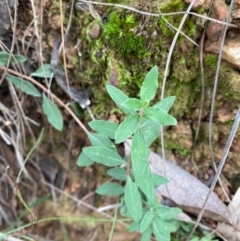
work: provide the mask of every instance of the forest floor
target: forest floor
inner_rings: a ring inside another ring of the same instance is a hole
[[[20,152],[24,159],[36,142],[43,127],[44,133],[42,140],[30,157],[27,170],[36,178],[29,179],[25,176],[16,184],[17,173],[13,170],[17,168],[16,159],[16,147],[5,146],[4,139],[0,139],[0,156],[7,159],[13,171],[7,171],[4,160],[1,164],[1,195],[0,232],[13,229],[13,236],[24,239],[24,235],[29,236],[30,240],[93,240],[97,241],[108,240],[116,241],[133,240],[140,240],[140,235],[136,233],[130,233],[125,230],[128,223],[115,218],[118,214],[116,207],[119,202],[118,198],[98,196],[95,192],[96,188],[101,184],[111,179],[106,175],[107,168],[97,165],[82,168],[76,164],[83,147],[90,145],[87,135],[64,106],[60,107],[64,122],[64,129],[60,132],[49,125],[42,109],[41,100],[13,90],[4,78],[0,83],[0,103],[8,109],[8,120],[14,119],[16,125],[10,126],[5,125],[0,127],[11,136],[19,146]],[[162,62],[154,63],[155,58],[151,48],[157,42],[153,30],[146,57],[142,57],[138,70],[131,59],[127,56],[129,62],[122,63],[120,48],[123,46],[119,44],[119,49],[108,39],[104,40],[104,26],[107,22],[110,14],[115,11],[121,18],[132,11],[126,10],[119,12],[118,8],[96,5],[93,9],[89,9],[84,5],[78,5],[83,10],[78,11],[74,8],[71,14],[71,3],[56,1],[34,1],[34,9],[31,4],[33,1],[19,1],[16,25],[6,34],[6,38],[12,39],[13,32],[16,39],[15,51],[28,57],[28,66],[25,66],[25,75],[29,75],[44,63],[50,63],[51,52],[55,41],[62,33],[67,31],[67,25],[71,22],[65,55],[65,62],[70,83],[80,90],[91,88],[93,94],[90,107],[96,119],[100,118],[117,122],[121,121],[123,116],[106,95],[104,85],[108,83],[122,87],[127,93],[134,94],[138,90],[142,80],[151,65],[158,64],[163,77],[163,69],[167,54],[163,52],[165,47],[169,48],[171,40],[161,41],[163,50]],[[195,67],[187,62],[196,61],[197,57],[188,55],[188,44],[180,41],[173,59],[180,64],[182,59],[185,68],[192,71],[184,73],[191,79],[191,89],[187,83],[182,82],[182,88],[174,92],[177,84],[169,85],[168,94],[175,95],[178,99],[178,93],[185,95],[192,90],[195,85],[199,88],[196,95],[190,101],[193,105],[188,110],[188,100],[179,98],[182,103],[173,110],[173,114],[178,113],[177,117],[179,124],[175,127],[166,128],[166,154],[168,158],[209,186],[215,174],[212,164],[208,141],[208,132],[210,101],[212,83],[206,86],[206,100],[204,107],[199,138],[194,150],[194,135],[196,131],[198,115],[200,111],[201,87],[198,74],[191,76],[200,66]],[[219,163],[236,111],[236,104],[231,103],[221,97],[218,102],[216,118],[222,125],[213,124],[214,157]],[[229,159],[235,163],[227,164],[222,174],[225,190],[230,200],[238,188],[240,160],[239,155],[240,144],[239,137],[233,142]],[[55,82],[49,83],[45,79],[37,78],[38,82],[47,89],[51,84],[51,90],[63,103],[70,103],[70,99]],[[86,110],[81,110],[77,117],[89,131],[90,129],[87,124],[92,118]],[[139,15],[137,19],[139,21],[138,32],[144,32],[152,21]],[[229,203],[220,186],[216,186],[215,191],[223,203]],[[130,78],[139,70],[140,83],[128,83]],[[173,65],[169,76],[176,80],[180,66],[177,70]],[[153,146],[152,150],[161,153],[160,140]],[[177,240],[184,240],[187,231],[181,230]],[[38,124],[30,123],[26,124],[23,114]],[[202,29],[197,32],[194,37],[199,41]],[[6,117],[5,112],[0,107],[0,117]],[[28,225],[19,232],[14,228],[24,226]],[[16,185],[22,196],[22,201],[17,194]],[[100,207],[106,207],[108,211],[101,211]],[[143,6],[145,1],[139,1],[139,6]],[[28,212],[24,202],[32,211]],[[185,69],[179,72],[179,79]],[[226,71],[221,75],[226,78]],[[60,61],[64,67],[61,54]],[[34,21],[37,15],[38,24]],[[5,42],[12,45],[9,39]],[[131,31],[135,34],[136,27]],[[217,224],[208,224],[213,227]],[[193,51],[198,52],[194,46]],[[124,69],[127,64],[129,69]],[[206,75],[212,77],[208,72]]]

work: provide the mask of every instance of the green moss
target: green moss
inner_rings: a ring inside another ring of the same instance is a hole
[[[184,1],[180,0],[176,0],[172,1],[173,0],[166,0],[168,1],[163,1],[163,2],[160,7],[161,11],[162,12],[166,13],[167,12],[176,12],[185,8],[183,7],[186,7],[186,3],[185,5]]]
[[[96,21],[86,14],[78,13],[75,20],[76,26],[79,30],[82,46],[87,46],[88,58],[83,60],[86,67],[84,74],[80,74],[81,80],[88,85],[93,85],[94,99],[98,105],[94,111],[95,114],[106,113],[106,99],[104,85],[112,82],[111,73],[114,72],[116,76],[117,86],[130,96],[136,97],[144,77],[149,69],[156,63],[159,67],[159,83],[162,79],[162,74],[165,67],[166,60],[172,39],[176,32],[170,28],[162,18],[147,17],[118,8],[113,11],[109,16],[109,20],[106,24],[102,24],[102,34],[98,40],[89,38],[89,29],[91,24]],[[196,99],[196,93],[193,89],[199,85],[192,81],[198,78],[199,70],[198,51],[182,51],[182,49],[189,49],[190,43],[184,37],[180,37],[178,41],[182,48],[175,48],[165,93],[165,96],[176,95],[177,101],[176,108],[172,111],[180,116],[187,112],[192,112],[188,109]],[[153,8],[158,3],[161,11],[165,13],[186,10],[186,4],[181,0],[167,0],[169,1],[159,2],[154,1],[147,4]],[[188,19],[182,30],[187,36],[194,36],[196,31],[196,27],[193,19]],[[182,14],[181,15],[165,16],[165,19],[177,28],[182,18]],[[129,4],[136,7],[137,1],[130,0]],[[77,24],[80,18],[81,25]]]
[[[235,103],[239,103],[240,102],[239,87],[240,85],[239,72],[231,69],[231,68],[228,64],[224,63],[221,66],[221,78],[219,82],[219,88],[223,94],[223,98],[227,100],[229,102]]]
[[[214,68],[215,69],[217,65],[218,57],[217,55],[213,54],[207,54],[207,55],[204,60],[204,64],[209,67],[212,68]]]
[[[110,48],[114,48],[121,56],[126,57],[132,56],[134,58],[142,56],[145,54],[146,50],[144,45],[144,41],[142,37],[138,36],[134,33],[134,29],[137,25],[136,21],[135,20],[134,15],[131,14],[120,17],[119,13],[118,12],[114,12],[110,15],[109,20],[109,21],[104,27],[104,36]]]
[[[187,149],[183,143],[181,143],[181,145],[179,141],[173,141],[170,137],[169,141],[166,137],[165,139],[164,146],[167,150],[172,150],[177,151],[180,155],[185,156],[189,155],[191,152],[191,150]]]
[[[182,14],[178,14],[180,15],[176,15],[164,16],[163,18],[159,18],[159,25],[161,29],[161,31],[165,36],[172,37],[175,35],[176,31],[169,27],[166,22],[170,23],[172,25],[176,28],[178,28],[183,16]],[[165,1],[160,5],[160,9],[162,13],[172,13],[181,11],[185,10],[187,5],[183,1],[179,0],[171,1]],[[187,36],[191,37],[195,36],[196,32],[196,26],[195,22],[190,20],[191,21],[186,21],[182,30],[182,32],[186,32]],[[183,39],[181,36],[178,39],[178,41],[185,40],[185,36]]]
[[[187,31],[187,35],[190,37],[194,37],[196,34],[196,27],[197,29],[195,21],[187,21],[187,26],[188,30]]]
[[[104,8],[99,9],[105,12],[111,12],[108,23],[102,25],[102,36],[98,39],[91,39],[88,35],[90,24],[96,21],[86,14],[79,13],[73,22],[74,27],[71,35],[73,39],[81,38],[81,49],[83,56],[84,72],[80,74],[78,80],[83,81],[87,86],[91,86],[94,94],[92,101],[92,111],[97,119],[106,119],[113,115],[119,120],[124,119],[124,113],[119,111],[106,93],[105,85],[115,81],[116,86],[132,97],[136,97],[142,82],[148,70],[155,64],[159,67],[159,82],[161,86],[167,57],[172,41],[176,31],[170,28],[162,18],[149,17],[119,8]],[[197,122],[201,96],[201,74],[199,66],[199,50],[183,36],[179,36],[171,61],[164,94],[165,97],[172,95],[176,95],[176,101],[170,113],[177,118],[179,122],[191,127],[186,136],[184,129],[177,132],[173,129],[168,129],[165,134],[165,147],[170,150],[174,150],[185,156],[191,153],[192,136]],[[236,107],[236,103],[240,103],[239,86],[239,74],[222,61],[217,93],[216,113],[227,104],[231,113]],[[208,118],[212,94],[212,88],[218,59],[218,55],[204,53],[205,92],[204,111],[204,118]],[[155,12],[160,8],[162,13],[182,11],[188,9],[183,0],[147,1],[146,8],[142,7],[144,1],[129,0],[129,5],[145,11],[150,9]],[[194,40],[198,41],[203,25],[197,23],[199,18],[189,16],[181,31]],[[199,134],[198,145],[197,162],[201,159],[209,159],[207,135],[201,128]],[[165,20],[178,28],[183,16],[184,15],[164,16]],[[213,144],[217,154],[221,148],[217,147],[220,138],[216,137]],[[74,65],[78,66],[77,58],[73,57]],[[224,122],[224,126],[231,124],[232,120]],[[123,3],[120,1],[108,0],[108,2]],[[155,102],[160,96],[158,92]],[[221,135],[226,136],[227,131]],[[214,134],[220,131],[214,130]]]

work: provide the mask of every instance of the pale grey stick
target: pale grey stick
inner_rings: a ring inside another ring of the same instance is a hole
[[[200,213],[199,214],[193,229],[192,230],[187,240],[188,241],[189,241],[192,235],[196,229],[202,217],[206,207],[207,201],[208,201],[210,196],[213,191],[214,188],[221,173],[222,169],[224,165],[232,143],[238,128],[240,120],[240,108],[239,106],[237,114],[235,119],[231,130],[226,144],[224,148],[223,154],[221,160],[217,169],[217,171],[210,188],[208,194],[206,198],[202,209]]]

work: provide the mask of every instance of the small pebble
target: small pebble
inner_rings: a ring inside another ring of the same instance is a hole
[[[98,39],[100,37],[101,31],[101,27],[98,23],[94,23],[90,26],[89,33],[90,37],[93,39]]]

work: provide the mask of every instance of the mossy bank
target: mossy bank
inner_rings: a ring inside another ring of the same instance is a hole
[[[96,118],[107,118],[112,114],[122,119],[122,114],[115,109],[114,105],[107,96],[104,85],[110,83],[117,86],[131,96],[136,96],[144,77],[153,64],[159,66],[159,81],[161,86],[168,54],[174,36],[183,16],[182,14],[157,17],[140,14],[130,10],[118,7],[97,5],[93,7],[101,14],[102,20],[93,19],[90,14],[82,12],[76,12],[74,18],[72,39],[80,38],[83,51],[83,72],[77,73],[85,85],[91,86],[94,94],[92,107]],[[176,95],[176,101],[171,112],[179,121],[179,126],[165,130],[165,147],[183,156],[189,156],[192,151],[193,141],[197,126],[202,90],[202,85],[199,52],[199,45],[203,30],[202,19],[189,15],[182,29],[172,56],[165,89],[164,96]],[[215,136],[213,145],[218,161],[223,148],[223,140],[226,140],[228,134],[235,115],[234,111],[240,102],[238,72],[227,63],[223,61],[220,71],[218,88],[214,114]],[[197,142],[198,150],[195,154],[195,162],[207,165],[211,162],[206,125],[209,120],[210,107],[218,56],[204,52],[204,106],[202,120],[203,124],[200,129],[199,137]],[[142,11],[158,13],[170,13],[186,11],[187,5],[181,0],[167,1],[138,1],[130,0],[123,3]],[[196,9],[197,13],[204,13],[203,9]],[[188,40],[184,35],[188,36],[192,41]],[[226,117],[221,117],[223,111]],[[99,33],[95,34],[96,28]],[[159,99],[161,90],[159,90]]]

